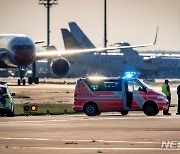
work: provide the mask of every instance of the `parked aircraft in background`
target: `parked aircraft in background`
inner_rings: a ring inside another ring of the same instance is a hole
[[[18,85],[23,84],[24,86],[26,82],[24,78],[24,70],[30,65],[32,65],[32,76],[28,78],[28,83],[32,85],[33,82],[37,84],[39,79],[36,74],[36,61],[42,59],[49,59],[49,58],[53,59],[51,63],[51,68],[53,73],[57,76],[62,76],[68,73],[70,66],[69,61],[65,58],[61,56],[70,55],[75,55],[81,53],[99,52],[103,52],[105,50],[113,50],[123,48],[128,48],[133,47],[133,48],[145,46],[151,46],[155,44],[148,44],[140,45],[117,47],[98,48],[88,49],[83,49],[64,51],[51,51],[37,52],[35,44],[41,43],[44,41],[37,41],[35,42],[30,38],[22,34],[2,34],[4,35],[0,35],[0,68],[6,69],[17,68],[19,69],[20,73],[20,79],[18,79]]]
[[[120,52],[116,53],[112,52],[108,53],[93,53],[77,55],[76,57],[71,57],[71,59],[69,59],[70,63],[76,64],[79,65],[85,65],[91,67],[91,73],[97,73],[99,72],[94,70],[98,68],[102,70],[100,73],[103,72],[107,75],[121,75],[125,73],[123,72],[131,71],[135,72],[142,78],[152,79],[153,78],[179,78],[180,76],[180,72],[178,71],[180,68],[180,55],[176,55],[152,54],[145,53],[141,54],[131,48],[127,48],[129,49],[120,49]],[[71,49],[76,48],[74,49],[81,48],[79,49],[86,48],[92,48],[96,47],[93,44],[75,22],[69,22],[70,32],[66,29],[61,29],[62,35],[63,35],[64,43],[66,50]],[[131,44],[124,42],[126,43],[118,43],[119,46],[128,46]]]

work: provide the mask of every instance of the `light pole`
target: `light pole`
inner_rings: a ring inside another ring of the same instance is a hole
[[[58,0],[39,0],[39,4],[42,5],[44,5],[47,9],[47,50],[50,45],[50,9],[52,5],[57,5],[58,4]],[[51,73],[50,72],[50,66],[51,60],[49,59],[47,63],[47,77],[50,77]]]
[[[107,47],[107,16],[106,13],[107,15],[107,10],[106,5],[106,3],[107,5],[106,0],[104,0],[104,47]]]
[[[58,4],[58,0],[39,0],[39,4],[42,5],[44,5],[47,9],[47,48],[50,44],[50,7],[53,5],[57,5]]]

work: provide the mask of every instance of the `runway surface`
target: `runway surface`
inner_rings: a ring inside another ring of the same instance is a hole
[[[82,154],[101,153],[129,153],[135,154],[144,153],[148,154],[151,153],[155,154],[166,153],[180,153],[180,147],[175,146],[167,148],[162,148],[162,141],[180,141],[180,123],[179,125],[180,116],[173,115],[171,116],[158,115],[153,117],[148,117],[143,114],[143,112],[130,112],[130,114],[126,116],[122,116],[117,112],[113,113],[103,113],[102,115],[95,117],[88,117],[83,114],[53,116],[39,116],[17,117],[10,118],[6,117],[0,117],[0,153],[6,154],[33,153],[42,153],[46,154],[53,153],[74,154],[78,153]],[[175,110],[173,109],[170,111],[175,115]]]

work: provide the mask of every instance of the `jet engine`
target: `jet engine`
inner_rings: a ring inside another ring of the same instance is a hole
[[[70,66],[69,61],[66,59],[61,57],[61,58],[54,59],[51,64],[51,68],[53,72],[56,76],[63,76],[67,74],[69,70]]]

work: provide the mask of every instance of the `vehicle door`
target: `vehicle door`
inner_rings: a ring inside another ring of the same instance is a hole
[[[135,79],[131,79],[133,80],[126,80],[124,83],[124,92],[125,94],[123,102],[124,106],[124,109],[127,110],[140,110],[142,106],[144,101],[143,96],[144,96],[146,92],[146,88],[142,85],[140,81]]]

